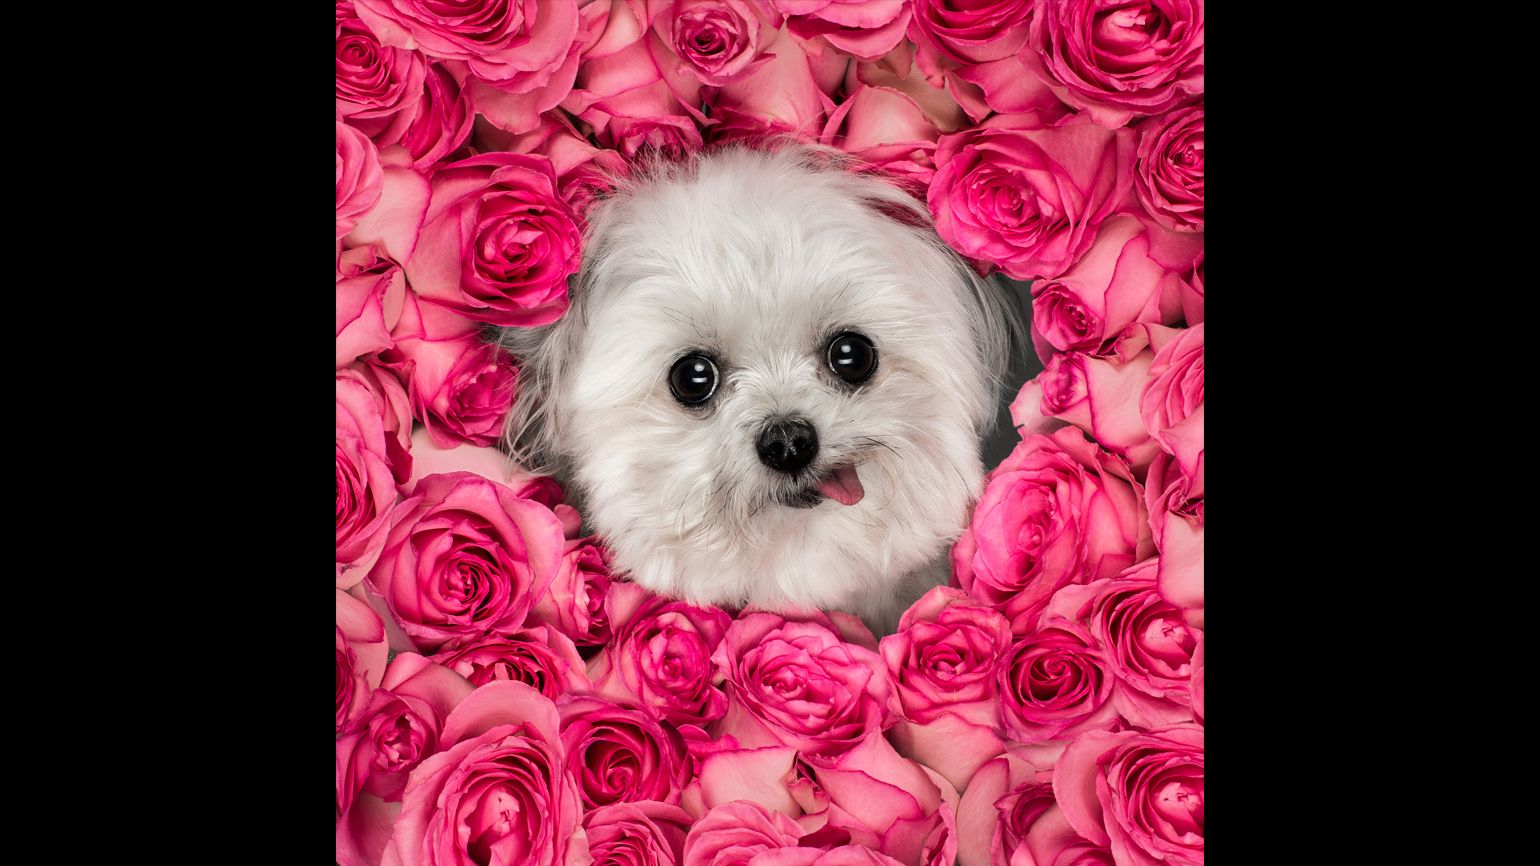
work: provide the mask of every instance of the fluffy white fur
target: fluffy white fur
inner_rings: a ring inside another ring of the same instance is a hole
[[[788,146],[776,152],[729,150],[645,168],[590,211],[584,258],[568,314],[549,328],[506,330],[503,343],[521,359],[521,390],[509,427],[510,450],[524,465],[557,473],[578,497],[583,516],[614,552],[617,570],[661,594],[724,606],[811,607],[852,611],[883,634],[914,599],[947,576],[946,553],[963,528],[984,476],[979,445],[997,410],[998,374],[1005,369],[1009,325],[1004,301],[935,236],[923,205],[878,179],[848,173],[823,151]],[[799,414],[815,425],[820,443],[812,474],[854,461],[866,496],[852,507],[827,499],[808,509],[783,506],[775,496],[798,485],[760,463],[754,441],[767,418]],[[672,363],[696,349],[718,356],[722,382],[705,410],[688,410],[673,399],[667,381]],[[847,329],[872,339],[879,365],[872,379],[854,390],[828,371],[824,348],[830,336]]]

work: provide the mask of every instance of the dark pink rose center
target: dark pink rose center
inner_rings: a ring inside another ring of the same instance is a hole
[[[1102,9],[1094,15],[1091,40],[1095,64],[1104,71],[1114,73],[1136,71],[1171,54],[1173,50],[1173,38],[1179,38],[1186,28],[1175,28],[1157,5],[1144,0],[1102,1]]]
[[[1203,786],[1201,777],[1181,776],[1163,781],[1154,792],[1153,807],[1156,814],[1174,830],[1179,840],[1183,837],[1195,836],[1202,837],[1204,830]]]
[[[436,24],[440,28],[472,42],[494,42],[522,33],[526,25],[524,5],[520,0],[422,0],[415,6],[425,14],[425,23]]]
[[[1016,849],[1036,821],[1056,803],[1051,785],[1026,782],[997,800],[994,807],[998,810],[1004,851],[1008,855]]]
[[[534,839],[528,829],[529,825],[537,825],[542,820],[537,805],[525,801],[523,792],[507,781],[489,785],[465,821],[465,829],[469,831],[467,852],[476,864],[504,863],[511,864],[523,862]]]
[[[709,654],[699,636],[693,632],[670,626],[664,628],[648,642],[647,651],[643,654],[641,670],[644,676],[653,681],[666,692],[676,694],[689,694],[697,691],[705,680],[706,660]]]
[[[1039,381],[1043,385],[1042,408],[1050,414],[1058,414],[1066,411],[1088,396],[1085,379],[1084,359],[1067,354],[1055,355]]]
[[[370,725],[374,743],[374,767],[377,772],[387,774],[408,772],[433,750],[432,740],[433,736],[428,727],[419,717],[404,706],[397,705],[375,716]]]

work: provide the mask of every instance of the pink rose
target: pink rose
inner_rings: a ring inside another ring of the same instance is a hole
[[[1119,866],[1200,866],[1203,862],[1203,798],[1204,781],[1203,727],[1188,723],[1150,731],[1087,732],[1068,747],[1054,767],[1053,786],[1056,799],[1073,830],[1090,841],[1110,847]]]
[[[624,177],[629,170],[626,161],[617,151],[595,147],[576,130],[563,113],[553,113],[542,116],[539,126],[517,137],[485,124],[477,124],[477,139],[483,150],[536,154],[550,159],[558,179],[558,188],[575,213],[581,216],[594,198],[611,189],[616,177]]]
[[[766,46],[775,39],[779,22],[760,0],[656,0],[648,5],[654,9],[651,26],[683,72],[687,72],[705,84],[717,86],[728,84],[751,73],[767,62]]]
[[[360,220],[372,210],[380,200],[383,180],[383,175],[376,146],[365,134],[338,120],[336,124],[337,153],[336,158],[336,237],[339,242],[354,230]]]
[[[440,736],[441,751],[427,759],[411,773],[394,833],[382,859],[385,866],[469,866],[494,862],[508,866],[580,866],[589,862],[586,838],[580,825],[581,807],[576,782],[565,766],[557,709],[548,699],[521,683],[493,682],[476,689],[449,714]]]
[[[935,587],[919,599],[902,615],[897,632],[882,639],[881,650],[899,701],[902,717],[892,731],[892,738],[900,753],[937,771],[961,792],[979,766],[1004,749],[993,729],[998,710],[996,676],[1000,658],[1012,641],[1009,624],[999,613],[951,587]]]
[[[562,740],[567,754],[568,766],[578,784],[585,810],[620,802],[654,800],[677,805],[689,771],[683,739],[678,732],[641,709],[619,705],[595,696],[569,695],[559,704],[562,720]]]
[[[345,250],[337,263],[336,282],[336,364],[339,369],[362,357],[387,349],[392,345],[391,332],[399,320],[406,292],[405,279],[400,266],[371,245]]]
[[[753,74],[720,88],[706,88],[705,97],[713,124],[710,129],[711,141],[753,141],[784,133],[809,141],[817,138],[834,103],[815,77],[815,61],[798,41],[784,34],[767,49],[774,59]]]
[[[896,707],[885,664],[877,652],[845,642],[831,626],[816,621],[796,622],[768,612],[746,612],[733,622],[712,659],[724,678],[728,701],[727,715],[711,730],[715,736],[732,736],[745,748],[782,744],[807,752],[839,752],[893,725]]]
[[[1108,847],[1090,842],[1073,831],[1054,798],[1050,774],[1015,756],[1007,753],[986,764],[974,778],[968,792],[963,795],[957,818],[960,839],[958,863],[962,866],[1007,866],[1024,863],[1040,866],[1115,866],[1112,854]]]
[[[658,717],[675,725],[702,725],[726,713],[726,696],[712,684],[716,672],[711,660],[732,620],[726,613],[713,607],[700,607],[653,595],[634,583],[617,581],[611,586],[604,605],[613,634],[610,641],[588,666],[597,693],[612,700],[635,702],[653,711]]]
[[[691,825],[691,817],[679,807],[657,802],[643,801],[631,803],[617,803],[586,812],[583,821],[594,866],[678,866],[682,860],[684,842]]]
[[[932,770],[898,755],[883,737],[873,736],[848,751],[835,755],[806,755],[801,759],[806,778],[793,784],[793,792],[805,814],[798,821],[806,830],[821,831],[826,838],[839,841],[848,834],[849,842],[876,850],[907,866],[950,866],[955,862],[958,841],[955,814],[960,798],[950,784]]]
[[[466,143],[471,133],[474,115],[468,95],[450,72],[438,64],[430,64],[421,88],[414,93],[408,108],[395,115],[391,122],[374,135],[375,140],[394,158],[391,146],[405,150],[405,161],[418,171],[429,172]]]
[[[517,630],[507,636],[497,635],[451,644],[432,657],[433,661],[453,670],[478,687],[494,681],[514,681],[529,685],[553,701],[570,692],[587,691],[591,686],[584,663],[570,639],[548,626],[536,625]]]
[[[1032,285],[1033,304],[1032,319],[1034,336],[1057,350],[1098,352],[1132,323],[1173,324],[1181,315],[1180,284],[1202,242],[1202,235],[1171,232],[1131,215],[1121,214],[1106,221],[1088,251],[1078,263],[1055,278],[1040,280]],[[1050,352],[1040,343],[1037,350],[1045,362]]]
[[[841,845],[829,849],[806,847],[784,848],[762,852],[748,861],[751,866],[902,866],[900,861],[862,845]]]
[[[1147,380],[1153,352],[1138,352],[1125,361],[1116,355],[1091,355],[1079,352],[1067,352],[1051,356],[1044,371],[1024,386],[1011,407],[1013,421],[1025,434],[1050,432],[1059,428],[1050,419],[1070,423],[1087,433],[1105,449],[1127,460],[1136,474],[1142,473],[1160,448],[1147,431],[1138,409],[1136,395]]]
[[[388,653],[384,628],[379,618],[368,605],[338,589],[336,593],[336,725],[338,736],[362,714],[370,699],[373,691],[383,679]]]
[[[1054,592],[1061,587],[1112,576],[1154,553],[1140,488],[1125,462],[1090,443],[1078,429],[1068,427],[1050,436],[1029,435],[991,475],[970,524],[952,550],[953,572],[961,587],[975,598],[1001,610],[1012,622],[1013,633],[1025,634]]]
[[[461,444],[446,449],[436,445],[426,428],[417,428],[411,438],[413,469],[408,488],[429,475],[468,472],[499,482],[509,487],[521,498],[532,500],[556,511],[569,507],[560,505],[564,492],[553,477],[531,475],[520,467],[506,454],[496,448]]]
[[[1192,271],[1179,288],[1184,321],[1190,326],[1201,324],[1204,319],[1204,251],[1200,249],[1195,258]]]
[[[347,0],[336,0],[336,110],[342,117],[372,133],[370,126],[385,126],[393,116],[410,105],[421,90],[426,66],[424,58],[416,52],[382,46],[367,25],[356,17],[353,4]]]
[[[1034,4],[1014,0],[914,0],[914,15],[907,32],[917,45],[919,62],[931,73],[944,63],[970,66],[1015,56],[1026,42]]]
[[[420,300],[415,295],[408,298],[394,335],[395,347],[379,355],[381,363],[396,371],[407,383],[413,414],[423,423],[431,440],[443,449],[463,443],[486,447],[502,438],[504,422],[517,394],[517,371],[512,356],[493,343],[486,342],[475,329],[475,325],[452,312]]]
[[[1201,103],[1192,107],[1178,110],[1143,123],[1136,159],[1135,186],[1140,202],[1152,218],[1166,228],[1182,231],[1204,231],[1204,111]]]
[[[1199,629],[1204,628],[1204,497],[1201,461],[1196,476],[1186,474],[1177,460],[1162,452],[1155,459],[1150,468],[1146,495],[1155,542],[1161,553],[1157,560],[1156,581],[1162,596],[1181,609],[1188,624]]]
[[[344,773],[338,784],[342,816],[337,825],[337,860],[343,866],[377,863],[390,836],[399,805],[410,771],[438,749],[439,732],[452,709],[475,689],[465,678],[414,653],[401,653],[392,659],[379,688],[374,693],[367,711],[337,745],[338,763]]]
[[[1146,0],[1041,0],[1036,5],[1024,58],[1058,97],[1107,128],[1123,127],[1134,117],[1160,114],[1203,95],[1203,0],[1171,0],[1157,3]]]
[[[1158,345],[1139,403],[1141,415],[1148,430],[1167,452],[1173,454],[1189,476],[1201,474],[1204,434],[1204,325],[1200,324],[1178,331],[1168,344]]]
[[[804,833],[797,823],[785,814],[767,809],[753,801],[733,801],[714,808],[692,826],[685,841],[680,866],[746,866],[758,853],[796,846]]]
[[[612,582],[608,552],[594,536],[583,538],[574,538],[567,541],[559,571],[547,592],[536,601],[530,615],[532,621],[550,624],[581,646],[603,646],[610,640],[610,629],[604,603]]]
[[[829,116],[820,136],[821,143],[836,147],[858,158],[864,167],[884,171],[921,196],[933,176],[936,141],[942,133],[952,132],[967,123],[963,113],[947,93],[930,86],[912,65],[901,74],[893,67],[902,65],[903,59],[896,50],[880,63],[852,64],[846,80],[848,96]]]
[[[1028,745],[1054,740],[1069,739],[1086,730],[1113,728],[1119,720],[1111,699],[1113,687],[1105,651],[1087,629],[1077,623],[1044,616],[1037,629],[1015,643],[1004,656],[999,673],[1001,732],[1006,739]]]
[[[506,153],[488,153],[445,165],[432,176],[432,195],[416,254],[404,263],[409,282],[419,296],[481,322],[510,326],[537,326],[556,321],[568,307],[567,278],[579,269],[580,239],[576,215],[556,189],[556,178],[549,160],[541,157]]]
[[[1192,657],[1192,673],[1190,685],[1192,706],[1196,719],[1201,725],[1204,721],[1204,654],[1205,640],[1202,632],[1199,632],[1198,642]]]
[[[555,88],[570,87],[569,51],[578,35],[579,18],[576,3],[550,3],[533,0],[484,0],[447,4],[426,0],[356,0],[358,14],[386,45],[418,50],[435,59],[464,62],[470,73],[491,86],[513,93],[522,94]],[[554,108],[554,101],[537,111]]]
[[[336,371],[337,450],[336,463],[336,580],[338,589],[348,589],[362,580],[381,553],[388,529],[390,513],[397,500],[397,484],[406,481],[412,465],[406,437],[412,427],[404,390],[392,376],[366,364],[357,363]]]
[[[777,11],[786,15],[786,29],[804,40],[822,37],[838,51],[866,60],[872,60],[888,52],[901,42],[911,19],[910,4],[904,0],[771,0]]]
[[[548,508],[520,497],[501,484],[468,473],[428,476],[414,487],[409,497],[395,508],[384,551],[368,577],[370,584],[420,651],[433,652],[453,640],[472,640],[487,635],[510,635],[522,626],[534,598],[545,591],[558,567],[563,543],[562,526]]]
[[[1055,277],[1067,271],[1089,250],[1103,220],[1116,211],[1131,190],[1135,140],[1132,131],[1107,131],[1075,115],[1046,127],[1033,117],[998,115],[974,129],[940,137],[936,154],[937,171],[927,199],[941,237],[960,253],[996,265],[1016,280]]]

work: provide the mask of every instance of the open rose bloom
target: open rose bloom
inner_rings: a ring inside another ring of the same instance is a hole
[[[1205,607],[1205,129],[1203,0],[339,0],[335,3],[336,863],[353,866],[1192,866],[1204,862]],[[534,474],[509,456],[504,432],[515,401],[540,385],[495,339],[497,328],[543,328],[570,314],[591,206],[648,165],[725,147],[783,147],[818,147],[845,170],[881,177],[929,211],[939,237],[979,273],[1032,281],[1028,337],[1043,370],[1009,398],[1016,448],[991,471],[948,558],[949,580],[920,597],[885,635],[838,611],[729,610],[656,595],[631,582],[556,479]]]

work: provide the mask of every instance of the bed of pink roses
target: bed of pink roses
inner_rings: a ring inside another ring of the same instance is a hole
[[[610,864],[617,866],[1153,866],[1203,863],[1203,0],[336,0],[337,257],[336,858],[341,865]],[[980,268],[1032,281],[1032,341],[1047,367],[1011,403],[1022,441],[994,472],[953,555],[953,585],[928,592],[881,641],[845,614],[728,611],[659,598],[611,573],[601,538],[587,537],[557,483],[515,469],[495,447],[518,386],[517,363],[483,340],[486,327],[548,324],[567,310],[567,278],[580,267],[584,206],[636,157],[788,134],[839,149],[927,201],[941,237]]]

